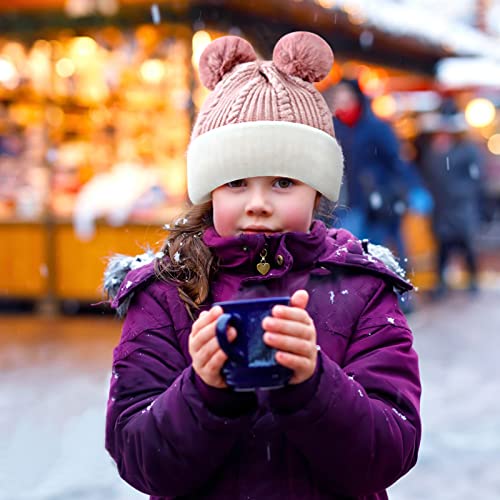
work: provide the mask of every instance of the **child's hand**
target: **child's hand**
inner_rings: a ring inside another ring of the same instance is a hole
[[[207,311],[201,312],[200,316],[193,324],[191,332],[189,336],[189,352],[192,358],[192,362],[193,368],[198,375],[207,385],[218,388],[228,387],[221,374],[221,370],[224,363],[227,359],[227,355],[222,350],[219,345],[216,335],[215,325],[217,320],[223,312],[221,306],[216,306]],[[231,327],[228,330],[228,340],[231,341],[236,338],[236,330]]]
[[[266,344],[278,350],[276,354],[276,360],[282,365],[291,369],[294,373],[290,381],[291,384],[298,384],[307,380],[313,375],[317,362],[316,330],[313,321],[305,309],[309,299],[308,293],[304,290],[298,290],[292,295],[289,306],[278,305],[273,308],[272,317],[266,317],[262,324],[265,331],[264,340]]]

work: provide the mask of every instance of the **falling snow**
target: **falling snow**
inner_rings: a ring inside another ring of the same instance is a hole
[[[343,295],[347,295],[349,293],[347,289],[345,289],[341,291],[342,296]]]
[[[407,419],[408,418],[397,410],[398,409],[392,408],[392,411],[397,415],[403,420],[406,421]]]
[[[335,295],[334,291],[330,291],[329,293],[330,299],[330,303],[332,304],[334,303]]]
[[[152,19],[154,24],[159,24],[161,21],[160,11],[158,6],[157,4],[153,4],[151,7],[151,11]]]
[[[394,325],[395,323],[395,319],[391,317],[387,317],[387,320],[389,323]]]

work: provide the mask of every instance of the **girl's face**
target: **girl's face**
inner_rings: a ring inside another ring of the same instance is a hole
[[[244,233],[262,233],[266,234],[288,232],[308,232],[313,218],[313,211],[319,199],[319,193],[313,188],[299,181],[282,177],[265,176],[242,179],[230,182],[215,189],[212,193],[214,227],[220,236],[234,236]]]

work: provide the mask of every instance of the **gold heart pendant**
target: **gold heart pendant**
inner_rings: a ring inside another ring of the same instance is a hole
[[[269,272],[270,268],[270,264],[266,262],[259,262],[256,266],[256,267],[258,271],[261,275],[265,275]]]

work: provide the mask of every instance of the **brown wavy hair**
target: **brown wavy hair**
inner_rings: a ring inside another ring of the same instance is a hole
[[[164,258],[155,260],[155,273],[162,280],[175,283],[178,287],[180,297],[186,305],[189,315],[193,318],[195,312],[208,296],[210,281],[217,268],[216,259],[210,249],[203,243],[202,238],[203,231],[213,225],[213,216],[212,201],[203,204],[190,206],[173,224],[166,226],[169,233],[161,249],[165,254]]]

